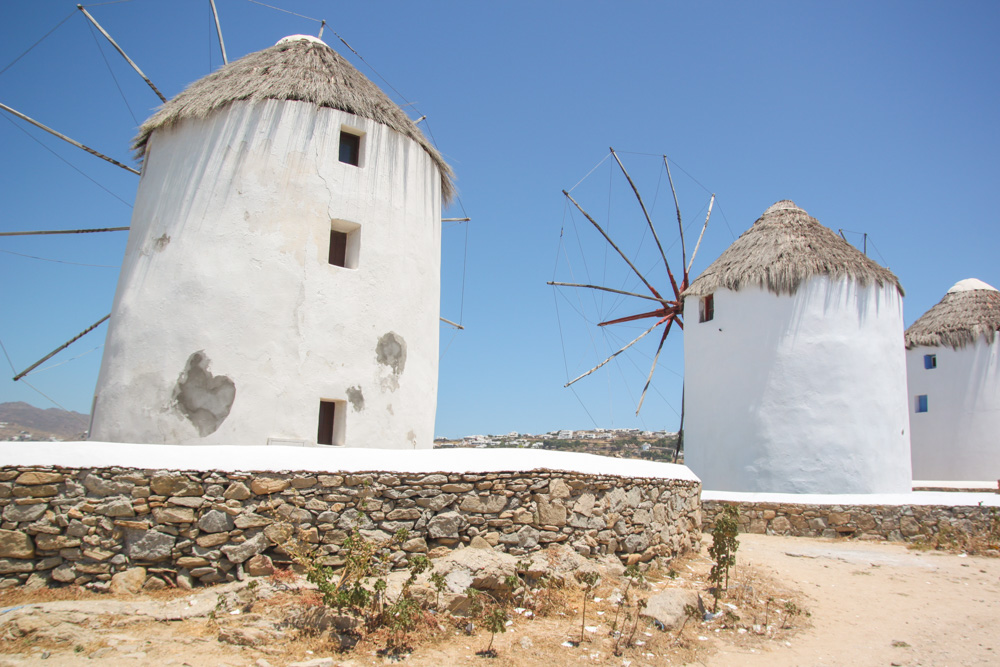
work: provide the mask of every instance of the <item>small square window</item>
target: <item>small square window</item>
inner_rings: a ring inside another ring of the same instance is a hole
[[[714,294],[710,294],[703,297],[702,298],[699,303],[699,322],[704,323],[714,319]]]
[[[915,408],[917,413],[924,413],[928,412],[928,395],[916,395]]]
[[[924,369],[935,369],[937,365],[936,360],[936,355],[930,354],[924,356]]]
[[[345,427],[344,420],[346,413],[346,402],[333,400],[320,400],[317,440],[317,445],[343,446],[345,441]]]
[[[360,224],[339,220],[332,220],[330,227],[330,241],[328,251],[328,264],[351,269],[356,269],[359,263],[360,245]]]
[[[358,134],[354,134],[342,129],[340,134],[339,155],[340,162],[356,166],[360,166],[362,137]]]

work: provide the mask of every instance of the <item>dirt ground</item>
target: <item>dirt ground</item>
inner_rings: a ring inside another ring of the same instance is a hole
[[[495,636],[496,658],[476,655],[488,645],[491,635],[479,627],[467,634],[464,622],[432,616],[407,657],[386,658],[376,652],[384,645],[377,636],[362,641],[349,653],[336,653],[324,637],[309,637],[292,628],[282,629],[257,645],[243,646],[220,640],[220,636],[252,638],[255,627],[276,628],[274,617],[315,601],[315,593],[293,587],[235,615],[218,601],[241,590],[241,583],[188,592],[166,591],[129,599],[64,590],[0,591],[0,666],[104,664],[281,667],[297,662],[346,666],[400,663],[421,666],[479,665],[483,666],[600,664],[621,666],[698,664],[712,667],[765,665],[772,667],[827,665],[998,665],[1000,648],[1000,560],[936,552],[911,551],[902,545],[741,534],[738,560],[727,607],[741,618],[687,623],[680,633],[639,624],[634,645],[613,656],[615,639],[609,634],[616,608],[609,600],[623,583],[608,575],[588,604],[584,640],[579,646],[581,593],[576,589],[561,591],[558,610],[542,618],[513,613],[507,632]],[[667,588],[691,588],[708,600],[706,577],[710,562],[705,553],[671,564],[675,576],[664,570],[652,573],[644,597]],[[761,601],[771,597],[763,618]],[[782,609],[800,609],[803,614],[782,613]]]

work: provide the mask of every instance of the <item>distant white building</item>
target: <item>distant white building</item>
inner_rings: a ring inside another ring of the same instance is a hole
[[[938,303],[911,325],[905,336],[910,411],[913,478],[920,480],[956,480],[975,481],[1000,479],[1000,340],[997,335],[1000,325],[1000,292],[984,282],[967,278],[955,284]]]
[[[573,439],[574,435],[574,431],[570,430],[561,430],[557,432],[556,437],[558,439],[566,440],[567,439]]]
[[[684,291],[685,409],[685,462],[701,479],[705,489],[753,492],[820,493],[903,493],[911,490],[909,434],[903,337],[902,290],[897,278],[789,201],[775,203]]]

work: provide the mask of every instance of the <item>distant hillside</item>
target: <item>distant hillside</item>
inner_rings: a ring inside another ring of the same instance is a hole
[[[76,412],[67,411],[55,408],[41,409],[23,402],[11,402],[9,403],[0,403],[0,425],[0,440],[10,440],[26,431],[34,439],[47,439],[54,437],[63,440],[73,440],[82,438],[89,425],[89,416]]]

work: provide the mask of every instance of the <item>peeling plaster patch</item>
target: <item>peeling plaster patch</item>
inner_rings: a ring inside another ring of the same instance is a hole
[[[204,351],[197,351],[189,357],[185,369],[180,375],[174,390],[174,408],[180,412],[197,428],[199,435],[203,437],[215,432],[228,416],[235,398],[235,383],[229,378],[222,375],[214,376],[208,370],[210,361]]]
[[[161,237],[155,239],[154,244],[154,251],[158,252],[162,252],[169,244],[171,240],[170,236],[164,233]]]
[[[394,332],[388,332],[380,338],[376,348],[376,354],[378,362],[383,365],[390,367],[395,375],[398,376],[403,372],[406,360],[406,344],[404,339]]]
[[[355,412],[361,412],[364,408],[364,398],[361,386],[349,387],[346,392],[348,401],[349,401]]]
[[[411,429],[407,434],[407,438],[411,443],[413,448],[416,449],[417,447],[417,438],[415,432]]]
[[[399,386],[399,377],[404,370],[406,359],[406,342],[402,337],[394,332],[388,332],[379,339],[375,350],[378,363],[390,370],[392,374],[388,375],[382,374],[381,383],[383,391],[395,391]]]
[[[394,415],[394,411],[392,405],[393,404],[387,404],[386,407],[387,412],[391,415]]]

